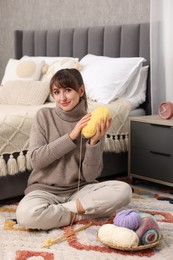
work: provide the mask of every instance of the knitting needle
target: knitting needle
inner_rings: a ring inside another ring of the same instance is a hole
[[[54,240],[49,239],[44,242],[43,248],[48,248],[53,245],[62,241],[78,232],[79,232],[87,228],[92,225],[92,222],[89,223],[73,231],[69,232],[69,233],[58,238]]]

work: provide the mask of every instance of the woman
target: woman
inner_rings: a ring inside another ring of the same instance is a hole
[[[83,80],[79,71],[75,69],[62,69],[53,76],[50,83],[50,92],[55,100],[56,107],[52,108],[43,108],[39,110],[33,124],[30,136],[30,153],[33,170],[29,178],[24,198],[19,203],[16,214],[18,223],[26,228],[35,229],[50,229],[68,225],[73,222],[79,220],[109,216],[115,214],[116,210],[128,204],[131,198],[131,189],[129,185],[123,182],[115,181],[99,182],[95,180],[101,173],[103,166],[103,162],[102,158],[104,143],[104,136],[111,123],[111,119],[107,118],[106,122],[101,121],[97,125],[96,134],[88,140],[81,137],[81,131],[90,119],[91,114],[87,112],[87,100]]]

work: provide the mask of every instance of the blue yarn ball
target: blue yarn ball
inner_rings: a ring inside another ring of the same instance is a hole
[[[113,222],[116,226],[123,227],[136,231],[138,227],[139,227],[141,223],[141,219],[138,213],[134,210],[129,209],[127,210],[123,210],[117,213],[114,219],[113,218]]]

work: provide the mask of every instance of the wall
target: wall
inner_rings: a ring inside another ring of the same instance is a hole
[[[54,29],[64,27],[74,27],[100,25],[107,25],[131,23],[145,22],[149,22],[150,4],[150,0],[7,0],[3,1],[0,1],[0,15],[1,19],[0,28],[0,82],[4,72],[4,70],[9,58],[14,58],[14,45],[13,34],[15,29]]]

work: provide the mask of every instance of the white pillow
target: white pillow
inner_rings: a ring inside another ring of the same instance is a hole
[[[113,58],[102,56],[98,56],[89,54],[82,58],[80,62],[82,68],[81,73],[83,77],[84,83],[85,84],[87,97],[92,100],[106,104],[107,104],[116,99],[122,97],[129,85],[135,82],[136,80],[139,81],[139,75],[142,64],[145,59],[141,57],[129,58]]]
[[[44,104],[48,96],[49,92],[49,85],[47,82],[35,81],[26,81],[16,80],[14,81],[9,81],[5,83],[3,87],[0,88],[0,104],[19,105],[39,105]]]
[[[42,70],[43,65],[44,67],[45,62],[42,60],[35,61],[31,60],[22,60],[10,59],[7,64],[4,75],[2,80],[1,85],[4,85],[5,82],[13,80],[39,80],[41,76]]]
[[[147,81],[148,76],[148,72],[149,66],[146,66],[142,67],[140,74],[140,78],[139,81],[138,86],[134,94],[128,97],[125,97],[131,102],[132,110],[133,110],[138,107],[144,102],[145,102],[146,98]]]

